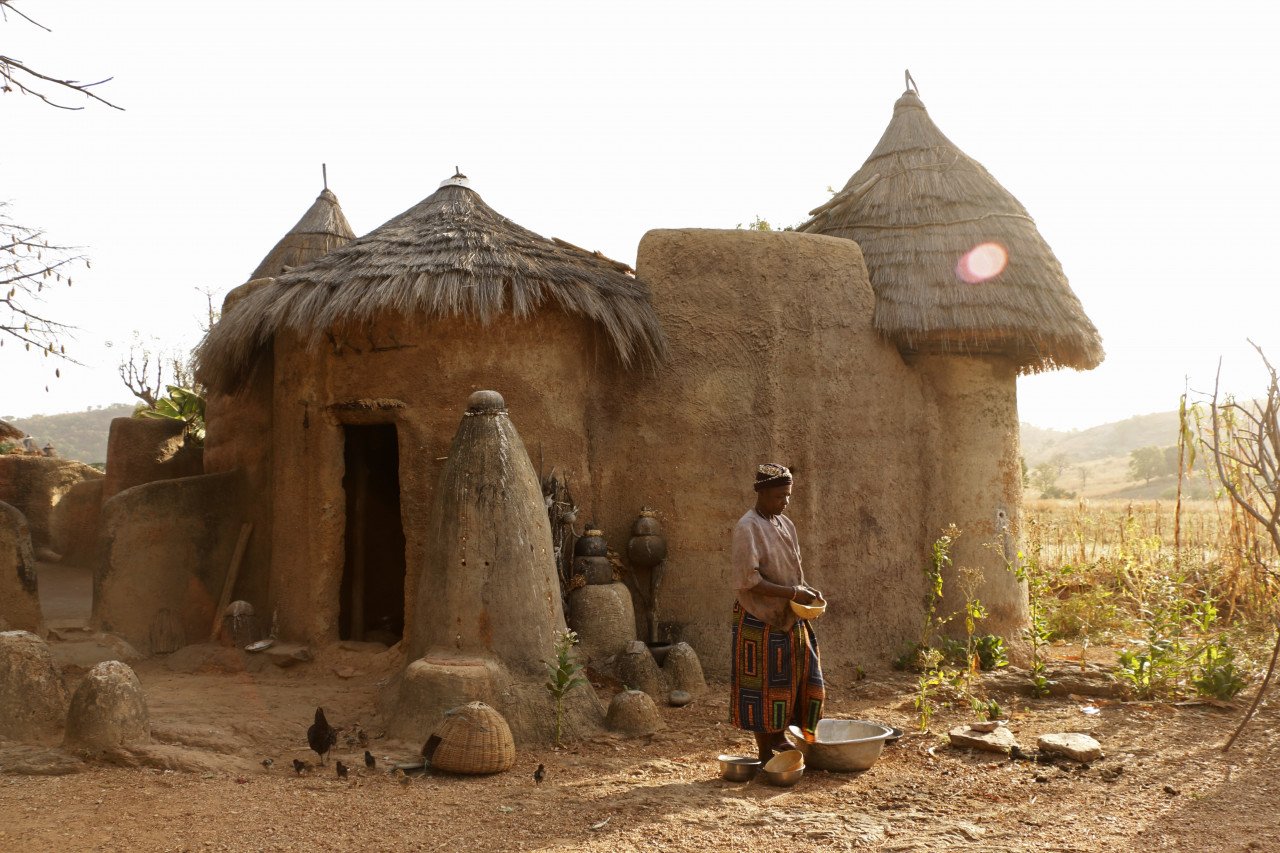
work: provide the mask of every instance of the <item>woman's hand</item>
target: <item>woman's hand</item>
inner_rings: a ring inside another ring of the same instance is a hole
[[[808,605],[819,599],[820,596],[817,591],[803,585],[799,585],[794,588],[793,600],[803,605]]]

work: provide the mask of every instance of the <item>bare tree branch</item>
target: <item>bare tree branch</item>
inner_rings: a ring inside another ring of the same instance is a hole
[[[82,110],[83,106],[70,106],[53,100],[50,95],[42,90],[41,84],[46,84],[58,93],[74,92],[96,101],[110,108],[123,111],[124,108],[113,103],[90,90],[114,79],[110,77],[88,83],[52,76],[36,70],[21,60],[0,54],[0,92],[8,93],[16,90],[23,94],[30,95],[52,107],[65,110]],[[13,0],[0,0],[0,12],[7,21],[7,11],[11,11],[31,24],[47,32],[53,31],[13,6]]]
[[[1212,438],[1202,438],[1203,445],[1212,453],[1219,478],[1236,506],[1259,523],[1269,536],[1274,547],[1280,551],[1280,475],[1276,469],[1280,455],[1280,377],[1259,346],[1250,340],[1268,370],[1267,392],[1264,401],[1242,405],[1229,398],[1225,403],[1220,401],[1221,358],[1218,366],[1210,408]],[[1276,641],[1267,670],[1249,708],[1223,748],[1224,752],[1230,749],[1254,715],[1272,681],[1280,654],[1280,621],[1278,621]],[[1263,568],[1268,575],[1273,574],[1271,568]]]

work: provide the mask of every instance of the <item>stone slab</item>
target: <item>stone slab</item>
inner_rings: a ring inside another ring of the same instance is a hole
[[[1049,733],[1039,737],[1037,744],[1040,751],[1063,756],[1079,762],[1090,762],[1101,758],[1103,754],[1100,743],[1091,736],[1080,733]]]
[[[1018,743],[1012,732],[1006,727],[1002,726],[991,732],[981,732],[975,731],[966,726],[959,726],[952,729],[949,733],[951,745],[955,747],[975,749],[1008,754]]]

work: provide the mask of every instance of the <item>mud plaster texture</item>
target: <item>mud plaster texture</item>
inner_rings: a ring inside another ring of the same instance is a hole
[[[191,476],[204,473],[200,449],[184,445],[182,423],[170,420],[121,417],[112,420],[108,436],[107,465],[102,497],[104,502],[128,488],[150,482]]]
[[[92,622],[96,629],[120,635],[138,649],[149,649],[152,626],[162,610],[168,609],[188,639],[207,638],[242,522],[243,482],[238,474],[215,474],[152,482],[131,488],[110,498],[102,508],[103,554],[95,569]]]
[[[22,513],[8,503],[0,503],[0,619],[4,624],[1,628],[26,631],[38,634],[42,633],[42,615],[38,595],[36,565],[27,522]]]
[[[998,633],[1015,642],[1028,618],[1026,587],[1017,582],[1009,567],[1016,562],[1022,493],[1016,389],[1016,365],[998,356],[979,357],[922,355],[912,361],[924,379],[929,406],[930,452],[922,461],[932,465],[929,535],[935,539],[944,527],[954,523],[962,532],[951,548],[952,565],[944,574],[944,592],[940,615],[964,609],[964,597],[959,575],[965,567],[981,568],[983,578],[975,592],[989,612],[980,629],[982,633]],[[963,631],[963,620],[952,620],[951,631]]]
[[[101,480],[103,473],[79,461],[57,458],[11,454],[0,456],[0,500],[17,508],[27,518],[34,548],[54,547],[53,518],[55,508],[67,493],[81,482]]]
[[[68,695],[61,675],[50,649],[40,637],[25,631],[0,631],[0,741],[13,740],[30,743],[53,743],[61,736],[68,708]]]
[[[339,597],[345,558],[344,425],[391,424],[397,429],[401,512],[405,542],[405,636],[413,635],[418,584],[430,545],[426,524],[457,425],[472,391],[493,388],[503,395],[535,469],[571,474],[573,486],[585,479],[587,445],[585,421],[589,383],[596,364],[612,357],[590,322],[552,309],[542,311],[523,321],[501,316],[488,325],[460,320],[407,321],[390,315],[364,336],[336,345],[326,340],[317,351],[285,336],[275,341],[272,433],[274,517],[271,558],[270,610],[278,610],[282,634],[319,646],[339,639]]]
[[[274,359],[269,351],[255,367],[244,390],[234,395],[210,393],[206,401],[206,438],[203,456],[204,473],[213,474],[239,471],[244,479],[244,499],[241,508],[244,519],[254,525],[232,598],[249,601],[259,608],[265,608],[269,594],[273,515],[272,508],[273,471],[272,430]],[[229,295],[227,305],[234,304]]]
[[[502,393],[538,473],[565,475],[585,519],[595,518],[616,548],[629,541],[631,523],[643,505],[658,510],[670,548],[659,595],[657,640],[690,642],[710,677],[728,672],[731,605],[728,553],[732,526],[756,499],[751,487],[754,465],[769,459],[797,469],[791,515],[799,530],[807,577],[831,602],[817,628],[827,672],[888,662],[919,636],[924,572],[932,542],[949,522],[966,530],[954,554],[956,566],[981,565],[986,574],[978,593],[993,615],[984,629],[1015,635],[1025,621],[1025,594],[986,543],[1012,548],[1018,517],[1015,371],[1001,358],[908,356],[872,328],[874,298],[859,247],[851,241],[814,235],[689,229],[650,231],[639,248],[638,275],[648,284],[673,350],[670,362],[656,370],[623,370],[593,323],[547,306],[526,320],[500,316],[491,323],[384,315],[368,329],[331,336],[314,346],[282,333],[245,393],[213,404],[207,469],[243,471],[252,484],[242,516],[271,519],[255,537],[237,593],[264,613],[279,612],[281,636],[321,647],[340,639],[340,594],[345,558],[344,426],[387,424],[397,429],[400,511],[405,539],[405,637],[413,636],[430,539],[427,521],[458,418],[471,391],[489,387]],[[649,636],[644,600],[633,606],[640,636]],[[949,576],[945,608],[954,609],[959,585]],[[641,569],[635,579],[647,590],[649,574]]]
[[[546,724],[555,716],[555,704],[543,687],[547,677],[546,662],[555,658],[555,636],[566,631],[553,554],[551,532],[538,477],[512,420],[498,400],[464,415],[451,445],[427,524],[428,548],[407,648],[413,663],[406,674],[395,725],[403,727],[408,720],[415,728],[461,704],[458,700],[486,702],[505,717],[518,743],[547,742],[555,735]],[[590,690],[578,689],[565,696],[563,709],[571,730],[582,731],[600,722],[601,712]]]
[[[67,716],[64,747],[79,753],[111,752],[127,745],[147,743],[150,739],[150,723],[148,709],[142,687],[132,668],[123,662],[113,660],[98,663],[90,669],[73,694]]]
[[[922,378],[872,329],[873,295],[858,245],[849,241],[791,233],[695,230],[650,231],[639,246],[638,275],[648,282],[672,346],[673,361],[654,378],[618,380],[603,412],[615,435],[627,437],[599,453],[592,471],[592,499],[610,542],[626,542],[633,517],[643,504],[658,510],[669,543],[658,622],[661,639],[689,641],[709,674],[722,677],[728,670],[732,590],[728,549],[733,525],[754,504],[753,473],[758,462],[775,461],[794,467],[797,477],[789,514],[797,525],[807,579],[824,592],[831,606],[817,626],[825,666],[831,670],[890,657],[919,629],[929,487],[920,461],[930,453]]]
[[[61,562],[68,565],[85,566],[90,565],[96,557],[99,525],[104,479],[100,477],[75,484],[65,493],[53,509],[51,517],[52,547],[62,558]]]

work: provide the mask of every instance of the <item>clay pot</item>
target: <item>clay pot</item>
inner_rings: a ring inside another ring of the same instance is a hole
[[[612,564],[606,556],[580,556],[574,558],[574,572],[584,576],[588,584],[608,584],[614,581]]]
[[[664,561],[667,555],[667,543],[663,535],[660,522],[652,511],[647,509],[642,511],[632,526],[633,537],[628,542],[627,556],[634,567],[651,568]]]
[[[578,538],[574,546],[574,557],[607,557],[607,544],[602,531],[590,525],[582,537]]]

